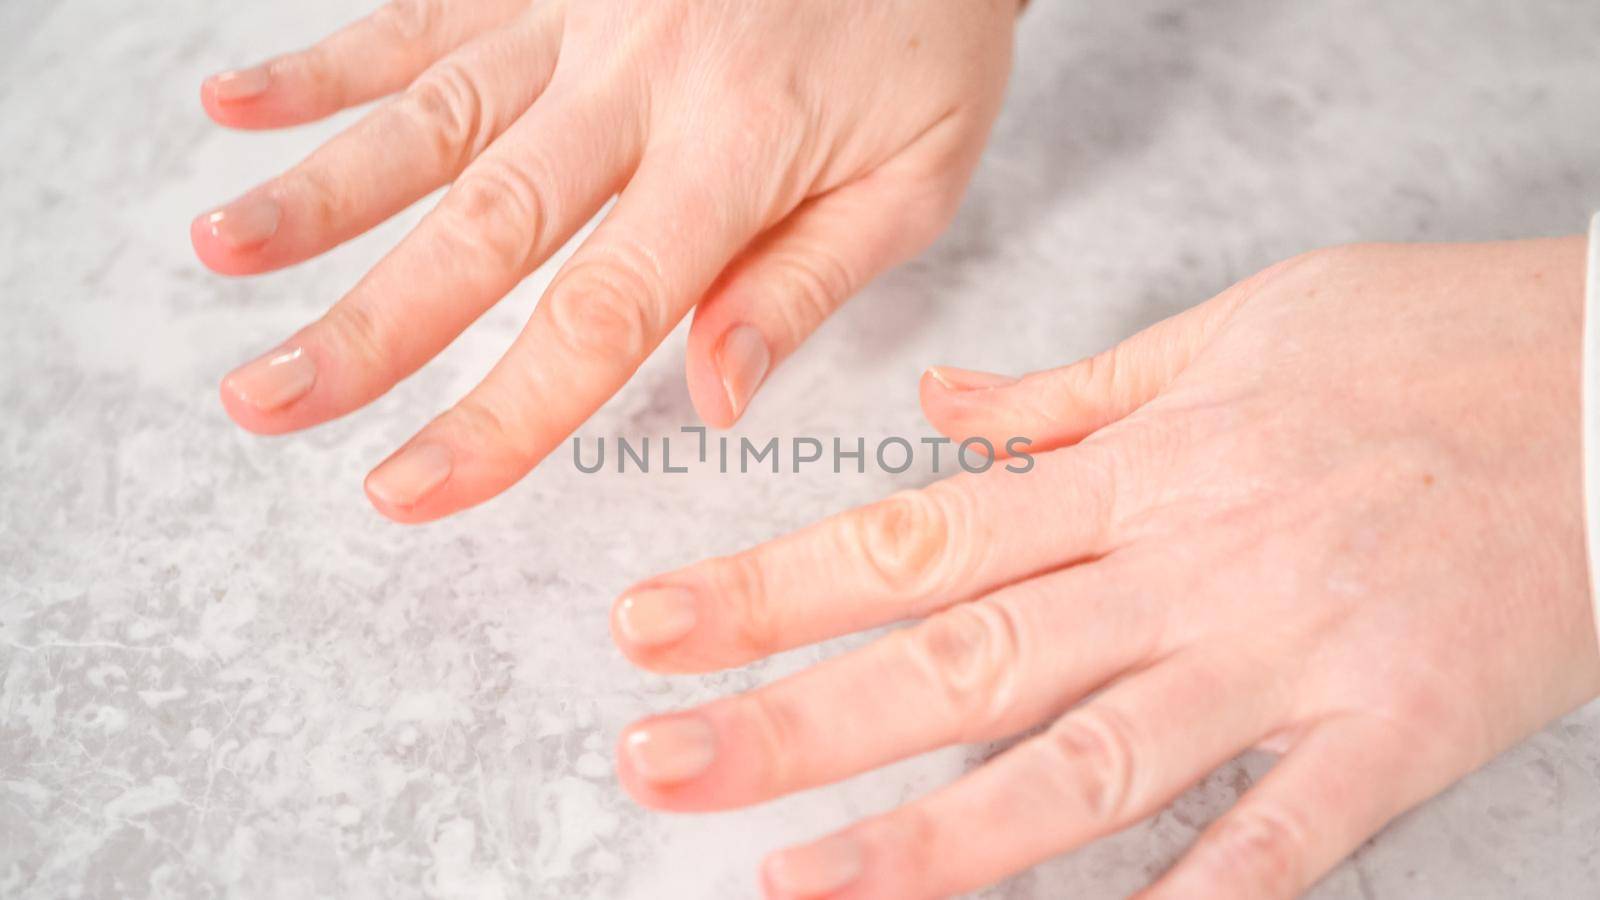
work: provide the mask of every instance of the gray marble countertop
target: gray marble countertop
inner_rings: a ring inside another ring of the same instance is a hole
[[[215,399],[219,376],[321,311],[415,221],[417,210],[322,259],[264,279],[226,280],[203,272],[187,247],[187,219],[294,161],[350,118],[273,135],[231,134],[206,122],[195,99],[202,75],[305,42],[361,11],[362,0],[7,0],[0,4],[0,897],[473,896],[748,897],[761,854],[934,788],[975,764],[989,748],[952,749],[746,812],[672,817],[634,807],[611,776],[611,743],[631,719],[760,683],[839,650],[834,644],[713,677],[666,679],[637,672],[611,647],[605,622],[611,597],[631,580],[771,536],[928,475],[581,476],[561,457],[491,504],[431,527],[396,527],[369,509],[360,487],[366,469],[483,374],[525,318],[549,271],[528,283],[431,366],[367,410],[301,436],[261,440],[233,427]],[[869,288],[772,381],[741,429],[750,435],[928,433],[916,406],[916,376],[934,362],[1018,371],[1081,356],[1297,250],[1356,239],[1457,240],[1577,232],[1600,199],[1600,8],[1593,0],[1353,0],[1100,3],[1038,0],[1025,19],[1009,106],[960,218],[937,247]],[[1592,706],[1550,727],[1385,831],[1317,888],[1318,898],[1594,897],[1600,880],[1600,708]],[[1253,756],[1229,765],[1149,822],[992,889],[994,897],[1121,897],[1163,868],[1268,765]],[[681,333],[583,431],[586,436],[665,434],[694,421],[682,382]]]

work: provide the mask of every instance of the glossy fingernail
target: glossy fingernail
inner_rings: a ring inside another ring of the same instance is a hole
[[[235,250],[251,249],[265,243],[275,234],[281,221],[282,211],[280,205],[270,197],[259,194],[244,197],[205,215],[203,220],[212,235]]]
[[[617,624],[622,636],[630,643],[642,647],[653,647],[667,644],[682,638],[693,629],[698,619],[694,596],[685,589],[672,587],[644,589],[626,594],[617,607]]]
[[[716,356],[716,364],[733,414],[736,418],[742,413],[767,374],[771,362],[770,351],[760,331],[752,326],[743,324],[730,329],[723,337]]]
[[[414,506],[449,478],[452,471],[452,455],[446,447],[432,443],[420,443],[407,448],[382,464],[368,476],[366,486],[371,493],[385,504],[399,508]]]
[[[268,66],[262,65],[249,68],[224,72],[211,77],[210,81],[214,97],[221,102],[238,102],[252,99],[266,92],[272,83]]]
[[[249,405],[262,412],[276,411],[298,400],[310,391],[317,377],[315,363],[300,347],[275,351],[244,365],[225,377],[225,387]]]
[[[763,867],[767,884],[782,897],[814,897],[838,891],[858,879],[863,872],[864,856],[860,843],[849,835],[834,835],[806,846],[783,851],[770,858]]]
[[[1017,383],[1019,379],[1015,377],[993,373],[949,367],[933,367],[928,370],[929,375],[945,389],[958,392],[997,388]]]
[[[674,784],[690,780],[705,771],[715,759],[715,734],[709,723],[695,715],[683,715],[655,720],[634,730],[625,738],[624,747],[631,767],[645,780],[658,784]]]

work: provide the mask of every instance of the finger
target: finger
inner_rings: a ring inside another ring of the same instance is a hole
[[[946,896],[973,889],[1127,826],[1157,810],[1192,783],[1260,738],[1282,713],[1283,701],[1256,681],[1256,673],[1240,659],[1188,658],[1179,656],[1125,679],[1049,727],[948,787],[908,805],[857,824],[811,845],[781,852],[768,860],[762,874],[771,895],[785,897],[821,894],[839,898]]]
[[[629,792],[646,805],[675,810],[720,809],[750,804],[833,781],[947,744],[991,740],[1019,732],[1060,711],[1112,677],[1154,658],[1157,611],[1149,600],[1118,588],[1125,583],[1099,563],[1045,575],[944,611],[914,627],[892,633],[865,647],[750,693],[720,700],[695,710],[644,721],[628,729],[621,742],[618,773]]]
[[[435,60],[479,34],[527,10],[528,0],[393,0],[369,16],[341,30],[308,49],[287,54],[246,69],[225,72],[208,78],[201,87],[202,104],[214,121],[227,126],[251,129],[274,128],[308,122],[403,89]]]
[[[368,230],[450,180],[530,106],[549,80],[559,49],[561,26],[559,6],[545,5],[511,24],[478,38],[429,68],[400,97],[382,106],[287,173],[219,209],[196,218],[190,230],[197,253],[210,268],[225,274],[256,273],[285,266],[310,258]]]
[[[714,427],[729,427],[740,417],[764,379],[838,308],[870,280],[925,248],[948,220],[956,193],[931,183],[878,175],[811,199],[762,237],[733,264],[697,309],[689,332],[686,368],[691,397],[701,420]]]
[[[752,204],[720,173],[698,161],[675,154],[647,157],[612,211],[561,270],[515,344],[476,389],[425,428],[367,478],[368,495],[382,512],[400,522],[427,521],[487,499],[515,483],[618,390],[707,288],[724,266],[761,228]]]
[[[1210,826],[1180,862],[1141,896],[1147,900],[1199,897],[1290,898],[1300,895],[1394,817],[1445,787],[1453,770],[1417,753],[1417,742],[1401,740],[1390,726],[1370,721],[1338,720],[1316,727],[1231,810]]]
[[[619,125],[628,106],[620,97],[550,91],[471,165],[411,234],[326,314],[271,352],[227,375],[222,386],[223,403],[236,422],[255,433],[281,433],[307,427],[354,410],[382,394],[437,353],[561,245],[616,191],[633,166],[634,150]]]
[[[795,533],[732,556],[711,559],[633,587],[614,604],[613,632],[619,646],[637,664],[660,671],[701,671],[740,664],[787,649],[927,613],[1029,575],[1109,552],[1117,543],[1113,519],[1113,490],[1114,456],[1102,448],[1086,446],[1034,459],[1032,471],[1017,472],[998,464],[981,474],[967,473],[830,518]],[[946,465],[956,465],[948,457],[960,449],[945,446]],[[1052,504],[1039,505],[1039,496],[1053,497]]]
[[[948,367],[934,367],[924,374],[920,385],[922,406],[930,424],[953,439],[987,438],[1003,452],[1006,436],[1028,435],[1034,452],[1076,443],[1094,432],[1134,412],[1170,385],[1210,343],[1237,308],[1269,283],[1293,269],[1295,261],[1275,266],[1226,290],[1213,299],[1153,325],[1104,352],[1064,367],[1031,374],[1020,378]]]

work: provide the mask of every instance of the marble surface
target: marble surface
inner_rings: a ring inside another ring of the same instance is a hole
[[[304,435],[266,441],[233,428],[215,401],[219,375],[322,310],[401,234],[417,210],[320,260],[267,278],[228,281],[201,271],[186,243],[187,218],[305,154],[349,118],[275,135],[230,135],[203,119],[194,96],[203,74],[309,40],[360,11],[361,0],[3,0],[0,28],[0,897],[728,897],[753,895],[760,855],[934,788],[979,761],[991,748],[955,748],[747,812],[671,817],[637,809],[614,784],[608,754],[619,728],[635,717],[758,684],[838,650],[833,644],[718,676],[666,680],[632,670],[609,645],[605,619],[611,596],[632,579],[756,541],[928,475],[582,476],[559,457],[492,504],[428,528],[392,526],[369,509],[359,488],[366,469],[484,372],[525,317],[548,273],[534,278],[438,361],[368,410]],[[957,224],[933,250],[872,286],[775,378],[741,430],[754,435],[928,433],[916,410],[916,375],[936,361],[1010,370],[1050,365],[1088,352],[1302,248],[1357,239],[1465,239],[1576,232],[1600,201],[1600,7],[1591,0],[1369,0],[1098,3],[1034,0],[1004,121]],[[1317,898],[1593,897],[1600,879],[1600,708],[1590,706],[1542,732],[1382,833],[1315,890]],[[992,889],[993,897],[1121,897],[1164,867],[1268,765],[1254,756],[1228,766],[1149,822]],[[583,430],[586,436],[663,434],[694,421],[681,381],[681,333]]]

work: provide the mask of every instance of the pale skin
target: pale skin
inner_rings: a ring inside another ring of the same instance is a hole
[[[215,121],[238,128],[275,128],[314,120],[348,106],[395,95],[287,173],[196,219],[191,230],[199,257],[219,273],[254,274],[301,262],[369,229],[443,184],[452,186],[416,229],[322,317],[223,380],[222,401],[235,422],[252,431],[276,435],[312,426],[362,407],[421,366],[560,247],[615,194],[616,204],[561,269],[522,333],[483,382],[370,473],[366,492],[380,512],[403,523],[431,520],[488,499],[517,481],[619,389],[677,322],[693,310],[685,372],[693,404],[705,423],[727,427],[742,413],[767,375],[864,282],[927,246],[953,215],[997,113],[1008,74],[1016,0],[928,4],[919,0],[810,0],[802,4],[742,0],[398,0],[312,48],[207,80],[201,99]]]
[[[766,861],[762,883],[773,897],[935,897],[981,886],[1138,821],[1239,751],[1260,746],[1283,758],[1149,893],[1156,897],[1297,895],[1385,823],[1600,690],[1600,669],[1583,555],[1577,425],[1582,246],[1568,239],[1471,246],[1358,247],[1319,251],[1273,268],[1093,359],[1020,379],[937,368],[921,384],[932,424],[951,437],[1031,435],[1038,464],[1027,474],[964,475],[851,512],[775,542],[644,582],[617,602],[613,632],[630,659],[659,672],[710,671],[878,625],[915,622],[857,651],[747,695],[640,723],[623,734],[617,762],[622,784],[645,804],[671,810],[728,809],[819,785],[938,747],[1044,729],[944,790]],[[697,412],[714,427],[735,422],[769,373],[863,283],[927,245],[953,214],[999,106],[1009,66],[1014,0],[763,3],[735,0],[417,0],[393,4],[312,48],[206,81],[202,101],[217,122],[246,129],[289,126],[382,98],[365,119],[283,175],[194,222],[200,258],[224,274],[254,274],[304,261],[372,227],[441,185],[451,188],[416,229],[323,317],[224,379],[222,401],[240,425],[263,434],[296,431],[358,409],[422,366],[617,195],[616,205],[558,274],[527,327],[485,381],[371,473],[368,496],[391,519],[421,523],[482,501],[511,486],[617,390],[678,320],[693,312],[685,376]]]
[[[660,672],[696,672],[741,664],[789,648],[901,620],[916,621],[862,648],[750,693],[637,723],[623,735],[618,754],[622,784],[648,806],[680,811],[734,808],[837,780],[927,750],[1043,729],[944,789],[765,861],[762,880],[770,897],[934,897],[971,890],[1135,823],[1241,751],[1261,747],[1282,757],[1144,896],[1279,898],[1297,896],[1384,824],[1600,691],[1600,659],[1584,555],[1578,414],[1583,242],[1576,238],[1479,245],[1361,246],[1315,252],[1270,269],[1092,359],[1020,379],[936,368],[921,383],[928,419],[951,438],[1032,434],[1038,456],[1033,472],[961,475],[834,518],[768,544],[652,579],[629,591],[614,608],[615,639],[634,662]]]

